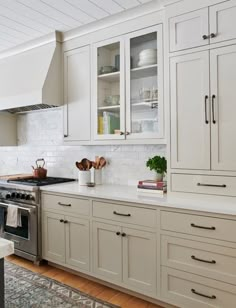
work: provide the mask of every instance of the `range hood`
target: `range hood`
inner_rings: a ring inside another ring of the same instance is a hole
[[[58,40],[58,33],[53,33],[39,40],[32,42],[26,46],[20,48],[16,51],[9,51],[4,54],[0,54],[0,111],[7,111],[11,113],[15,113],[55,107],[62,105],[62,63],[61,44]]]

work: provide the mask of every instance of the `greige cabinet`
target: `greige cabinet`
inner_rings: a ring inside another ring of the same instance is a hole
[[[210,113],[209,98],[210,94],[209,83],[209,55],[208,51],[201,52],[184,55],[170,59],[170,82],[171,91],[170,95],[171,107],[171,168],[194,169],[199,169],[210,170]]]
[[[44,211],[43,214],[43,228],[42,232],[43,252],[43,258],[58,263],[67,264],[79,269],[85,270],[89,270],[90,259],[89,246],[90,240],[89,233],[89,221],[85,219],[78,218],[65,215],[48,212]]]
[[[90,141],[90,85],[91,81],[90,74],[90,46],[87,46],[79,48],[64,53],[64,142],[75,141]]]
[[[93,222],[93,269],[94,273],[102,277],[104,277],[114,281],[122,283],[129,288],[132,288],[138,291],[151,294],[156,294],[156,268],[157,264],[156,255],[156,234],[154,233],[109,224],[97,222]]]
[[[229,40],[236,39],[236,29],[235,25],[236,7],[236,0],[232,0],[228,1],[225,1],[221,3],[183,14],[169,18],[169,48],[170,52],[173,52],[191,48],[205,46],[209,44],[213,44]]]

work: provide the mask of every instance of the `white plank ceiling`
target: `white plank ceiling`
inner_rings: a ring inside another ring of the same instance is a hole
[[[123,11],[143,4],[152,0],[0,0],[0,52],[9,48],[13,47],[30,40],[52,32],[56,30],[64,32],[106,17]]]

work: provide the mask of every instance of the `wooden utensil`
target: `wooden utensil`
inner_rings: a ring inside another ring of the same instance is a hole
[[[75,163],[77,168],[82,171],[83,169],[84,171],[84,168],[81,162],[77,162]]]
[[[104,157],[100,157],[99,162],[99,169],[101,169],[106,165],[106,161]]]

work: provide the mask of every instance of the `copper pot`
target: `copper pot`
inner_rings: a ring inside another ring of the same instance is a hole
[[[47,174],[47,169],[43,168],[45,164],[45,161],[42,157],[41,159],[37,159],[36,162],[36,168],[32,166],[33,170],[33,174],[35,178],[46,178]],[[41,164],[38,162],[42,162]]]

